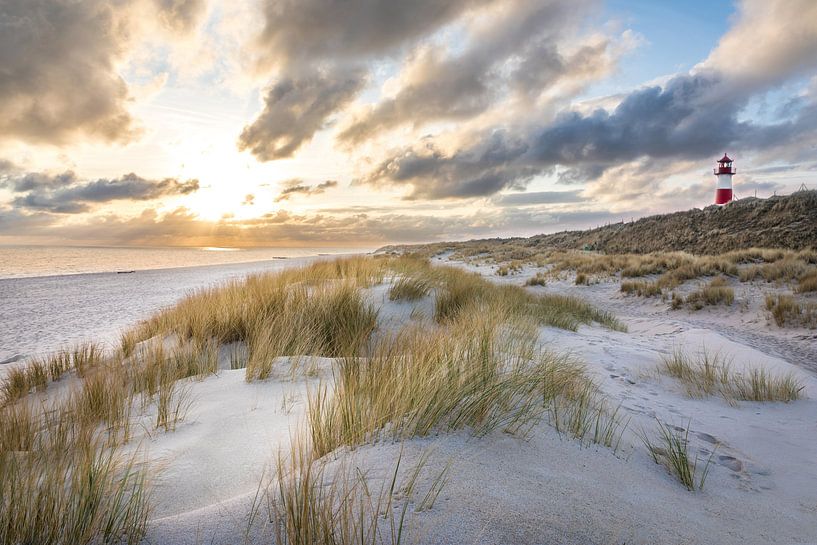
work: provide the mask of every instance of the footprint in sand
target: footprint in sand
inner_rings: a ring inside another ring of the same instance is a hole
[[[743,471],[743,465],[742,461],[732,456],[726,455],[721,455],[717,457],[718,459],[718,464],[731,470],[737,473]]]

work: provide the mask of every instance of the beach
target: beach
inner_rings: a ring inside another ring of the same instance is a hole
[[[813,330],[772,326],[762,310],[763,284],[743,284],[734,306],[668,312],[667,302],[625,295],[614,278],[577,286],[571,274],[523,289],[531,297],[568,296],[599,308],[594,318],[571,325],[541,325],[535,328],[532,347],[549,362],[574,362],[598,389],[589,402],[614,431],[608,439],[594,434],[592,413],[585,431],[560,426],[552,413],[535,413],[518,428],[513,411],[480,432],[481,424],[453,425],[446,420],[421,434],[413,430],[400,439],[387,431],[320,454],[310,463],[322,476],[316,490],[355,483],[342,502],[354,503],[365,488],[369,503],[387,495],[395,505],[374,510],[384,521],[373,542],[390,542],[388,526],[406,509],[402,526],[410,543],[709,544],[805,544],[817,541],[817,418],[817,375],[813,366]],[[171,429],[156,428],[157,406],[150,405],[132,421],[133,436],[121,449],[126,458],[136,456],[151,468],[151,509],[144,542],[173,544],[273,542],[282,522],[274,515],[279,483],[292,481],[276,464],[292,462],[305,429],[310,429],[308,415],[319,391],[338,396],[339,368],[351,361],[342,357],[282,356],[267,362],[236,362],[238,342],[219,348],[215,371],[179,381],[189,405],[184,415]],[[732,399],[719,394],[691,395],[683,383],[660,372],[661,361],[680,349],[693,356],[704,352],[726,356],[739,374],[761,369],[768,377],[791,376],[798,386],[797,398],[787,402]],[[401,275],[389,274],[361,284],[362,303],[376,310],[373,334],[376,340],[413,327],[437,330],[431,319],[440,312],[441,288],[415,298],[396,297],[394,288]],[[657,441],[657,422],[687,439],[686,447],[696,466],[692,491],[653,458],[644,441]],[[496,265],[460,262],[442,254],[431,259],[432,265],[475,273],[494,286],[520,286],[542,269],[527,265],[510,275],[498,275]],[[143,340],[141,347],[161,343],[167,353],[185,345],[173,335]],[[36,396],[52,400],[64,395],[74,379],[61,380]],[[513,329],[494,340],[498,351],[517,350],[502,340]],[[250,367],[261,364],[266,369],[262,377]],[[401,492],[388,493],[392,480]],[[461,316],[468,323],[479,316]]]
[[[99,342],[112,349],[122,331],[193,291],[215,284],[243,278],[250,274],[277,271],[287,267],[295,267],[326,256],[282,257],[288,253],[286,249],[274,249],[263,252],[216,252],[215,260],[233,259],[241,262],[190,266],[181,266],[195,260],[192,250],[156,250],[160,257],[143,261],[145,249],[89,249],[61,250],[42,263],[37,260],[36,247],[5,250],[3,257],[10,260],[17,259],[17,263],[5,265],[0,278],[0,362],[16,361],[85,341]],[[75,255],[71,265],[66,268],[59,252]],[[73,274],[45,274],[59,267],[63,264],[62,270]],[[214,252],[209,252],[202,261],[212,261]],[[137,268],[137,263],[152,265],[152,269]],[[31,254],[33,249],[35,255],[22,259],[22,253]],[[261,261],[241,261],[254,258],[266,258]],[[118,273],[116,267],[132,272]],[[329,250],[335,254],[345,250]],[[296,254],[307,253],[299,249]],[[83,273],[75,271],[96,271]]]

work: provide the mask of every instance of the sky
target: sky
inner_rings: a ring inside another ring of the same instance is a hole
[[[764,197],[817,187],[817,6],[814,0],[665,1],[635,0],[191,0],[0,0],[0,244],[275,247],[371,247],[383,244],[517,236],[593,227],[652,214],[708,206],[714,201],[714,164],[726,151],[736,163],[735,195]]]

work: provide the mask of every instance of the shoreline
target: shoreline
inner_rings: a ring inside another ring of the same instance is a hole
[[[89,340],[101,341],[107,348],[116,343],[120,332],[174,303],[186,295],[199,289],[258,273],[273,272],[321,260],[347,256],[352,254],[335,254],[328,256],[316,255],[290,258],[232,263],[144,269],[131,274],[118,274],[114,272],[101,272],[7,278],[0,279],[0,320],[5,325],[0,334],[0,359],[5,365],[45,354],[66,346]]]

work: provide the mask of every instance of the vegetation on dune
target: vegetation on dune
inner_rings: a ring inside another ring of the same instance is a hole
[[[788,325],[805,327],[813,329],[817,326],[817,303],[808,301],[802,303],[797,301],[793,296],[784,294],[767,294],[765,298],[765,306],[767,311],[769,311],[775,322],[780,328]]]
[[[735,201],[726,206],[715,206],[646,217],[630,222],[621,222],[582,231],[568,231],[525,238],[495,239],[450,243],[427,244],[413,249],[436,254],[448,251],[466,251],[473,256],[502,255],[501,261],[514,259],[527,261],[550,250],[570,250],[589,249],[610,254],[646,254],[656,252],[686,252],[708,255],[720,255],[737,250],[745,250],[757,247],[796,250],[806,249],[817,250],[817,190],[795,192],[787,196],[776,196],[766,199],[746,198]],[[388,247],[384,250],[400,249],[405,247]]]
[[[651,438],[646,432],[642,432],[642,440],[654,462],[661,465],[690,491],[703,490],[710,467],[711,462],[716,450],[712,451],[703,466],[699,471],[699,458],[697,454],[692,458],[689,451],[689,425],[684,429],[680,429],[657,420],[658,431],[655,438]]]
[[[761,368],[750,369],[742,372],[734,371],[732,359],[703,349],[695,355],[691,355],[681,350],[676,350],[670,355],[663,358],[658,370],[683,382],[688,395],[692,397],[701,397],[719,394],[731,404],[739,400],[750,401],[779,401],[788,402],[801,398],[804,385],[794,374],[774,375]]]
[[[406,276],[399,276],[392,284],[389,291],[389,300],[403,300],[412,301],[421,299],[429,295],[432,288],[432,283],[426,278]]]
[[[723,305],[730,306],[734,301],[734,292],[723,277],[717,277],[704,286],[686,296],[685,302],[689,307],[695,310],[699,310],[706,306]]]
[[[663,292],[654,282],[636,281],[622,281],[620,288],[620,292],[627,294],[635,294],[639,296],[646,297],[660,296]]]
[[[331,482],[324,476],[323,455],[343,446],[354,446],[386,436],[399,439],[464,428],[479,436],[497,429],[523,435],[539,420],[550,421],[561,433],[616,448],[625,424],[577,364],[537,348],[537,326],[547,325],[569,329],[596,322],[613,329],[625,329],[616,318],[575,297],[532,294],[520,286],[498,285],[455,268],[431,267],[426,260],[411,256],[398,259],[357,258],[317,263],[305,268],[264,275],[195,293],[122,335],[119,351],[105,355],[97,345],[84,345],[14,368],[3,383],[0,429],[0,543],[138,541],[144,535],[149,507],[148,468],[134,458],[122,459],[121,446],[131,440],[133,420],[154,411],[153,428],[172,433],[191,405],[189,380],[217,373],[220,347],[232,345],[231,368],[245,367],[247,381],[269,378],[278,356],[326,356],[338,358],[331,392],[325,386],[310,393],[305,440],[293,444],[292,457],[279,459],[277,489],[267,488],[265,494],[281,543],[315,543],[332,534],[334,543],[401,541],[405,512],[381,526],[381,506],[391,506],[396,494],[392,487],[373,495],[364,476],[334,472]],[[393,276],[389,299],[415,299],[435,294],[435,321],[416,321],[399,331],[373,336],[378,316],[364,289],[383,282],[387,275]],[[72,375],[59,401],[43,408],[28,396]],[[440,474],[419,503],[430,507],[445,479]],[[341,497],[351,502],[338,511]]]

